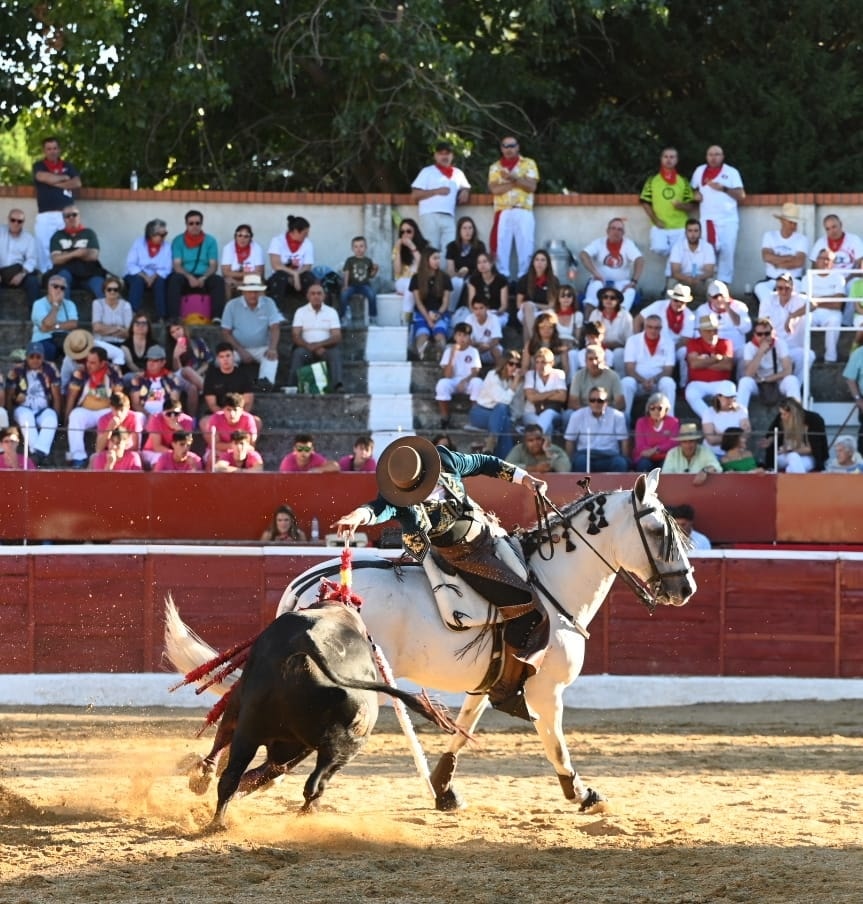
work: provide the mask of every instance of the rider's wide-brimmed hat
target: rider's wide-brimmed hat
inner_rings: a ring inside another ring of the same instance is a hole
[[[427,498],[435,486],[441,471],[441,459],[435,447],[429,440],[415,436],[409,436],[395,440],[383,452],[378,462],[376,474],[380,495],[390,503],[399,506],[407,506],[417,504]]]

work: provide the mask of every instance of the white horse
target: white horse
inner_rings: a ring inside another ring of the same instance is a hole
[[[697,589],[685,548],[687,543],[657,496],[659,469],[638,477],[632,491],[586,494],[521,538],[529,576],[552,622],[549,645],[540,671],[524,683],[526,704],[539,716],[535,724],[547,758],[555,770],[566,798],[578,802],[584,812],[601,808],[602,796],[584,785],[572,765],[562,726],[564,690],[577,678],[583,666],[587,629],[619,573],[651,610],[657,603],[683,606]],[[394,675],[440,691],[469,692],[456,723],[470,735],[488,704],[489,671],[494,632],[477,628],[457,630],[458,625],[445,625],[423,568],[401,567],[379,557],[353,559],[353,591],[364,600],[361,613],[371,635],[390,662]],[[197,641],[182,624],[166,620],[166,652],[177,671],[188,672],[211,657],[215,651]],[[467,741],[465,735],[456,735],[430,777],[438,810],[452,810],[464,805],[452,787],[458,753]],[[290,584],[279,603],[278,614],[310,603],[316,598],[320,577],[337,575],[339,564],[336,560],[307,570]],[[454,579],[445,578],[460,587],[466,612],[488,606],[472,590]]]

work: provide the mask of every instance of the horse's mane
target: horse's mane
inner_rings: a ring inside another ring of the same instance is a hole
[[[560,515],[556,512],[550,512],[548,520],[548,528],[553,530],[557,527],[567,527],[570,520],[584,509],[590,503],[603,502],[608,494],[600,492],[586,494],[578,499],[564,505],[560,510]],[[545,523],[533,522],[520,537],[522,548],[526,558],[531,556],[548,536],[547,529]],[[612,492],[621,492],[620,489]]]

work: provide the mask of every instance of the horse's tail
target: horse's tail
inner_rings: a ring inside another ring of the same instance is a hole
[[[164,657],[173,669],[183,675],[199,670],[201,666],[219,657],[218,652],[204,641],[182,621],[170,594],[166,597],[165,605]],[[220,676],[218,681],[206,687],[208,691],[220,696],[229,690],[239,677],[237,672]]]

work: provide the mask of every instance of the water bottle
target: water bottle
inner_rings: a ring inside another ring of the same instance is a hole
[[[319,519],[315,516],[313,516],[311,522],[311,540],[318,541],[320,538]]]
[[[130,190],[134,191],[138,191],[138,178],[137,171],[133,170],[130,175]]]

